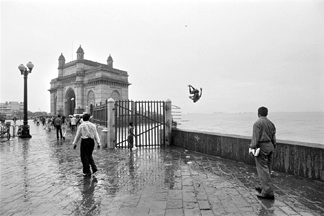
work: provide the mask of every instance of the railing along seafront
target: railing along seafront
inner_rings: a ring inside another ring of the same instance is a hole
[[[253,157],[249,155],[248,150],[251,141],[251,137],[231,135],[187,130],[173,128],[171,136],[171,145],[176,146],[210,155],[217,156],[252,165],[255,165],[255,161]],[[277,147],[275,150],[272,169],[276,171],[317,180],[324,181],[324,145],[322,144],[298,142],[277,140]]]

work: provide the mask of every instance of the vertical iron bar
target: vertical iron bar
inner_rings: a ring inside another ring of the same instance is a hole
[[[141,138],[142,143],[140,144],[144,145],[144,117],[143,119],[144,114],[143,109],[144,111],[144,101],[142,101],[141,104],[141,120],[142,128],[141,126],[142,140]]]
[[[138,129],[137,134],[140,134],[141,133],[141,122],[140,107],[140,101],[139,101],[135,103],[136,107],[136,115],[137,119],[136,120],[138,125]],[[141,135],[139,135],[137,138],[138,144],[138,148],[141,144]]]
[[[147,134],[147,101],[145,101],[145,143],[146,147],[148,144],[147,137],[148,139]]]
[[[160,146],[163,141],[162,139],[163,139],[162,135],[163,131],[163,119],[161,119],[161,117],[163,114],[163,109],[161,101],[159,101],[159,120],[160,124],[159,128],[160,134],[159,140],[159,144]]]
[[[122,148],[124,148],[124,142],[123,144],[124,134],[123,132],[124,128],[124,109],[123,111],[124,106],[124,102],[122,99],[121,104],[121,112],[120,114],[121,118],[121,122],[120,120],[121,124],[121,129],[120,127],[121,131],[120,130],[121,134],[121,138],[120,143],[121,141]]]
[[[126,126],[127,129],[126,130],[127,137],[125,138],[128,138],[128,129],[130,121],[130,104],[131,104],[129,100],[128,101],[127,105],[128,104],[127,110],[128,118],[128,120]],[[128,143],[126,140],[127,143],[126,143],[128,146]]]
[[[141,101],[139,101],[138,104],[138,111],[139,117],[138,115],[139,128],[139,132],[137,133],[141,134],[139,137],[138,136],[139,142],[139,146],[141,146],[142,142],[142,136],[141,132],[142,134],[142,123],[141,108]]]
[[[107,110],[108,112],[108,105],[107,107],[108,103],[107,98],[106,100],[105,103],[106,101],[105,108],[105,117],[106,115],[105,122],[105,126],[107,129],[108,124],[107,126],[108,119],[108,115]]]
[[[147,115],[148,119],[147,117],[148,122],[147,127],[148,125],[148,142],[151,147],[151,129],[150,131],[151,127],[151,123],[150,114],[151,116],[150,109],[150,101],[148,101],[147,108],[148,112],[147,110]]]
[[[123,113],[123,109],[124,101],[121,101],[120,112],[119,117],[120,115],[121,119],[119,120],[121,125],[120,129],[121,139],[120,138],[121,147],[124,148],[123,143],[123,123],[124,119],[123,118],[124,118]]]
[[[163,146],[165,146],[165,122],[166,124],[165,119],[165,103],[163,100]]]
[[[116,138],[115,146],[118,142],[118,138],[117,133],[118,129],[117,124],[117,103],[115,100],[114,107],[114,111],[115,125],[114,124],[115,130],[115,140]]]
[[[118,107],[117,118],[118,132],[118,143],[119,143],[118,147],[120,148],[120,134],[121,136],[120,131],[120,126],[121,128],[120,121],[121,116],[120,111],[121,103],[122,102],[118,101]]]
[[[157,110],[158,108],[158,113],[157,118],[159,122],[158,131],[158,143],[160,146],[161,140],[161,126],[162,122],[160,118],[161,113],[160,108],[160,103],[158,100]]]
[[[156,146],[157,144],[157,128],[155,126],[157,125],[156,112],[157,112],[156,109],[156,101],[154,101],[154,122],[155,120],[154,127],[155,127],[154,132],[154,142]]]
[[[126,133],[125,129],[127,126],[126,127],[127,117],[127,111],[126,113],[127,109],[126,111],[127,102],[128,101],[124,100],[123,107],[123,113],[124,119],[123,124],[124,122],[123,127],[124,125],[123,130],[123,139],[124,141],[126,136],[125,132]],[[127,143],[123,142],[124,144],[124,148],[127,148]]]
[[[138,123],[138,134],[141,134],[142,133],[142,123],[141,108],[141,101],[140,101],[135,105],[139,108],[137,109],[138,115],[138,119],[137,117]],[[141,146],[142,142],[142,135],[140,135],[138,138],[138,146]]]
[[[135,135],[139,134],[137,132],[137,117],[136,110],[137,112],[136,106],[136,102],[134,102],[134,110],[131,111],[133,111],[134,125],[134,133]],[[134,144],[136,148],[137,146],[137,136],[135,136],[134,139]]]
[[[154,105],[153,101],[150,101],[150,120],[151,124],[150,122],[151,132],[151,138],[150,138],[152,146],[154,146],[154,118],[153,113],[154,115],[153,108],[153,103]]]

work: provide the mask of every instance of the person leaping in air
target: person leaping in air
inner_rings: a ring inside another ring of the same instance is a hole
[[[202,94],[202,88],[200,88],[200,93],[199,95],[199,90],[194,88],[192,85],[188,85],[189,89],[189,93],[194,95],[188,97],[193,100],[194,104],[195,103],[201,98]]]

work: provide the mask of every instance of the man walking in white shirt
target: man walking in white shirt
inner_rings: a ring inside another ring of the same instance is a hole
[[[93,159],[92,155],[95,143],[94,142],[95,139],[98,144],[98,150],[100,147],[100,140],[96,127],[93,123],[89,122],[90,116],[89,114],[84,114],[83,117],[83,122],[77,129],[76,135],[73,144],[75,150],[77,146],[77,143],[81,137],[81,146],[80,150],[81,156],[81,161],[83,165],[83,170],[84,176],[91,176],[90,167],[90,165],[93,173],[94,174],[98,170]]]

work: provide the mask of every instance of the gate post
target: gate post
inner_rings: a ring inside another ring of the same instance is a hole
[[[170,145],[171,139],[172,123],[172,114],[171,116],[172,109],[172,105],[171,100],[167,99],[165,103],[165,145]]]
[[[114,126],[115,114],[114,103],[115,103],[114,99],[110,98],[108,99],[107,108],[107,117],[108,115],[107,124],[108,133],[107,136],[107,140],[108,148],[110,149],[114,149],[115,147],[115,124]]]

